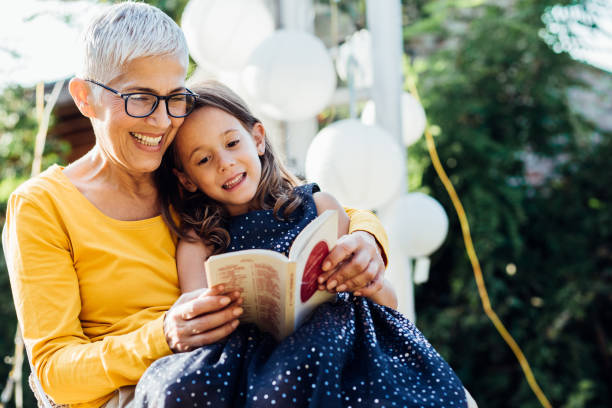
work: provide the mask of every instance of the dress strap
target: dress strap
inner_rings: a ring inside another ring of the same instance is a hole
[[[320,188],[317,183],[310,183],[299,186],[298,185],[295,189],[299,194],[304,195],[311,195],[317,192],[321,191]]]

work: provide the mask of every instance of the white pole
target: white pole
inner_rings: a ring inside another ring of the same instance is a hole
[[[403,46],[401,0],[366,0],[366,10],[367,24],[372,40],[372,46],[373,82],[371,94],[376,107],[376,124],[387,130],[393,135],[404,151],[402,136],[401,97],[403,90],[402,60]],[[391,249],[390,260],[398,264],[391,265],[387,276],[398,292],[399,304],[397,309],[413,321],[417,318],[415,314],[412,260],[408,259],[397,249]],[[402,174],[403,183],[396,195],[396,199],[406,191],[406,180]],[[378,209],[380,215],[384,217],[389,205]]]
[[[367,7],[366,12],[368,27],[372,40],[373,82],[372,95],[376,108],[376,123],[393,134],[397,139],[398,143],[402,143],[401,102],[401,96],[403,88],[402,67],[403,44],[401,20],[401,0],[366,0]]]
[[[311,118],[304,120],[286,122],[285,145],[286,165],[295,173],[300,177],[304,177],[305,169],[305,160],[308,147],[318,131],[318,124],[316,118]],[[280,0],[280,24],[282,28],[292,30],[314,33],[314,13],[313,0]],[[299,94],[295,96],[299,98]]]

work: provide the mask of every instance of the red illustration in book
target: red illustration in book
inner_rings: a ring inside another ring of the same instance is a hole
[[[301,301],[306,302],[316,291],[318,287],[317,277],[323,272],[321,268],[323,260],[329,253],[329,249],[327,243],[324,241],[319,241],[313,248],[305,265],[304,272],[302,277],[301,292]]]

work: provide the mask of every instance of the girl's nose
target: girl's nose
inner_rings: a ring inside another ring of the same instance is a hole
[[[235,161],[231,153],[229,152],[223,152],[218,154],[218,163],[219,171],[222,172],[228,169],[234,165]]]

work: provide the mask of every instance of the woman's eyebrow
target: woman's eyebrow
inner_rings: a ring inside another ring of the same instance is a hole
[[[141,87],[130,87],[132,88],[127,88],[126,91],[135,91],[151,93],[158,95],[157,91],[151,88]],[[184,87],[179,87],[172,90],[168,93],[168,95],[179,92],[183,92],[187,89]]]

